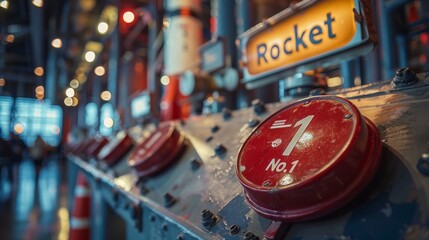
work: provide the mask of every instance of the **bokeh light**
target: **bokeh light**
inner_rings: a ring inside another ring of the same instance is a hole
[[[112,128],[114,124],[114,122],[112,118],[108,117],[109,118],[105,118],[103,122],[104,126],[107,128]]]
[[[123,17],[123,21],[126,23],[130,23],[134,21],[135,17],[134,13],[130,11],[126,11],[125,13],[124,11]]]
[[[164,75],[165,76],[162,76],[160,80],[161,84],[167,86],[170,82],[170,78],[168,76]]]
[[[106,34],[109,28],[109,25],[105,22],[100,22],[97,27],[98,32],[103,35]]]
[[[93,51],[89,51],[87,52],[86,52],[85,56],[85,60],[88,62],[93,62],[95,59],[96,55]]]
[[[111,98],[111,94],[110,92],[106,90],[107,91],[103,91],[100,95],[100,98],[105,101],[109,101]]]
[[[105,68],[102,66],[98,66],[94,69],[94,73],[98,76],[103,76],[105,73]]]

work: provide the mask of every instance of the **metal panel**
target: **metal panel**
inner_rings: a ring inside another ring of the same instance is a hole
[[[256,114],[252,108],[232,112],[231,116],[219,114],[204,116],[196,116],[188,120],[178,123],[178,128],[186,134],[186,146],[184,152],[176,156],[176,162],[167,169],[155,176],[139,180],[133,171],[126,164],[127,156],[111,169],[102,168],[97,162],[84,160],[70,155],[69,161],[87,173],[95,187],[94,191],[101,192],[104,199],[128,225],[136,229],[126,238],[131,239],[138,237],[145,239],[251,239],[252,234],[262,240],[264,236],[276,239],[429,239],[429,206],[428,155],[429,127],[427,123],[429,116],[427,109],[429,102],[429,73],[419,74],[419,80],[416,84],[403,87],[399,87],[388,81],[329,93],[347,98],[356,105],[361,113],[375,123],[383,143],[381,166],[367,188],[350,203],[329,215],[313,220],[291,223],[273,222],[256,214],[245,200],[242,189],[235,175],[236,156],[240,147],[257,123],[289,103],[276,103],[265,106],[266,112],[260,111]],[[174,204],[167,204],[166,200],[174,198]],[[109,226],[109,219],[107,219],[105,228]],[[99,232],[104,229],[92,229]]]

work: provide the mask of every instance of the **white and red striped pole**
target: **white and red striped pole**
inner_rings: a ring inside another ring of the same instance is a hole
[[[90,192],[89,184],[82,172],[79,172],[77,178],[77,183],[75,189],[75,195],[70,225],[69,240],[86,240],[91,238],[90,225],[90,210],[91,201],[90,196],[91,190]]]

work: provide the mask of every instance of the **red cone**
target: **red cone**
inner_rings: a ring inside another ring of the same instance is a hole
[[[77,178],[77,183],[75,189],[75,196],[70,225],[69,240],[85,240],[90,239],[90,191],[89,184],[86,179],[83,173],[79,171]]]

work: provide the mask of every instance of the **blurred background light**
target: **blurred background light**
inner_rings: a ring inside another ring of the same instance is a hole
[[[43,0],[32,0],[33,5],[37,7],[43,7]]]
[[[6,39],[5,37],[6,42],[13,43],[15,38],[14,35],[10,34],[6,36]]]
[[[0,3],[0,7],[4,9],[8,9],[9,5],[9,4],[8,0],[2,0]]]
[[[79,102],[78,98],[74,96],[73,98],[72,96],[72,106],[74,107],[78,105],[79,103]]]
[[[105,68],[102,66],[98,66],[94,69],[94,73],[98,76],[103,76],[105,73]]]
[[[24,130],[24,126],[20,123],[16,123],[13,128],[15,132],[15,133],[19,134],[19,135],[23,133],[25,129]]]
[[[73,102],[73,99],[69,97],[66,97],[64,100],[65,107],[66,106],[72,106]]]
[[[335,77],[327,79],[327,83],[328,87],[336,87],[341,86],[343,81],[341,77]]]
[[[104,119],[103,124],[106,128],[112,128],[114,124],[114,122],[112,118],[109,117]]]
[[[165,76],[162,76],[160,80],[161,84],[165,85],[166,87],[170,82],[170,78],[168,76],[164,75]]]
[[[69,83],[70,87],[71,87],[75,89],[77,89],[79,86],[80,85],[78,80],[77,79],[73,79],[70,81],[70,85]]]
[[[44,75],[44,70],[43,68],[39,66],[40,67],[36,67],[34,70],[34,73],[35,75],[40,77]]]
[[[75,90],[72,88],[67,88],[65,92],[66,96],[71,98],[75,96]]]
[[[97,27],[98,32],[103,35],[106,34],[109,28],[109,25],[105,22],[100,22]]]
[[[86,52],[85,56],[85,60],[88,62],[92,62],[94,61],[96,56],[94,52],[93,51],[90,51]]]
[[[62,40],[58,38],[54,38],[56,39],[53,39],[51,43],[52,47],[57,48],[61,48],[62,46]]]
[[[125,13],[124,11],[123,17],[123,21],[126,23],[132,23],[134,21],[135,17],[134,13],[130,11],[126,11]]]
[[[106,90],[107,91],[103,91],[100,95],[100,98],[105,101],[109,101],[111,98],[111,94],[110,92]]]

